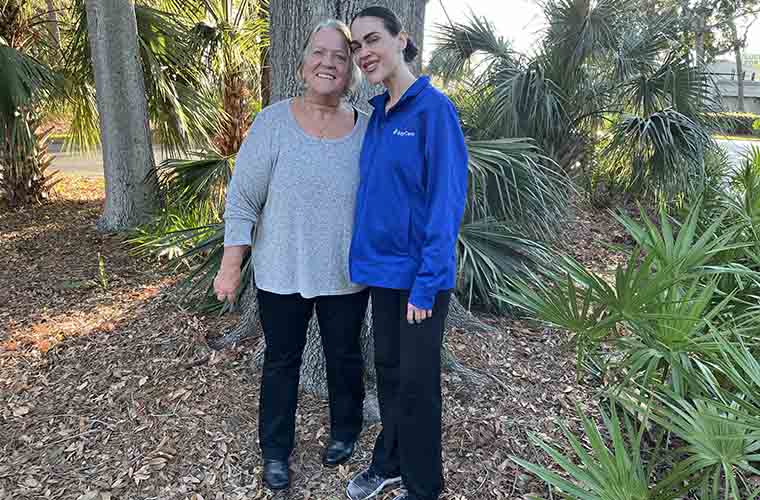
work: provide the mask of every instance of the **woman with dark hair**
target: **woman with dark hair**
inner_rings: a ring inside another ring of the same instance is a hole
[[[441,415],[440,360],[445,322],[456,273],[456,243],[467,194],[468,158],[464,139],[456,110],[450,100],[424,77],[415,78],[408,66],[418,52],[393,11],[377,6],[362,10],[351,22],[353,57],[370,84],[383,84],[387,91],[369,101],[374,109],[364,139],[360,162],[360,180],[350,258],[351,281],[371,287],[375,357],[382,430],[376,441],[371,466],[353,477],[346,490],[350,500],[370,499],[389,486],[403,482],[405,490],[396,500],[437,500],[443,487],[441,456]]]
[[[330,440],[321,457],[325,466],[336,466],[350,459],[362,426],[364,390],[360,335],[368,299],[367,288],[349,281],[348,257],[359,176],[358,161],[368,118],[345,103],[344,97],[361,77],[350,56],[350,31],[344,22],[329,19],[318,24],[311,33],[302,54],[299,73],[304,85],[303,94],[268,106],[258,114],[238,154],[226,200],[224,254],[214,286],[218,299],[234,301],[241,277],[240,264],[246,251],[251,247],[261,320],[266,342],[259,405],[259,442],[264,462],[263,483],[273,491],[289,487],[288,459],[294,448],[299,376],[308,324],[315,309],[326,361],[330,416]]]

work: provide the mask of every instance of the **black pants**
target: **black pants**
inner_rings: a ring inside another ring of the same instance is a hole
[[[282,295],[259,290],[258,299],[266,346],[259,405],[259,440],[264,459],[287,460],[294,447],[296,410],[298,398],[299,379],[302,356],[306,341],[307,328],[315,306],[326,360],[332,439],[348,441],[357,439],[362,427],[364,391],[363,378],[363,363],[360,344],[360,333],[366,310],[369,294],[367,290],[352,295],[322,296],[310,299],[303,298],[300,294]]]
[[[441,455],[441,417],[442,403],[440,383],[440,360],[444,328],[449,306],[450,291],[442,292],[436,296],[432,317],[419,324],[409,324],[406,319],[409,291],[371,288],[375,351],[375,362],[380,410],[383,427],[374,447],[372,467],[385,476],[401,476],[412,500],[436,500],[443,488]]]

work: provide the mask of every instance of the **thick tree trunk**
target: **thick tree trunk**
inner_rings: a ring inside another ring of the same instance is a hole
[[[137,39],[137,28],[133,0],[86,0],[89,41],[96,86],[96,94],[103,151],[106,198],[104,211],[96,226],[102,232],[116,232],[126,230],[146,221],[157,206],[158,191],[153,172],[154,162],[148,124],[146,95]]]

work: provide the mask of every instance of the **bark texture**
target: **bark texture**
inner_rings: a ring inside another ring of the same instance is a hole
[[[104,211],[97,224],[98,229],[103,232],[117,232],[125,230],[147,221],[158,203],[158,191],[153,172],[154,162],[147,116],[147,102],[137,37],[137,28],[133,0],[87,0],[86,4],[89,42],[91,50],[103,152],[106,197]]]

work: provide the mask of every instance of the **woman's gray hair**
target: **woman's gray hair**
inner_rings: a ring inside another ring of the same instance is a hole
[[[327,19],[318,23],[312,30],[307,38],[299,61],[297,73],[299,79],[303,80],[302,73],[305,59],[308,55],[314,35],[325,28],[333,29],[342,35],[346,44],[349,68],[349,78],[344,95],[348,95],[358,87],[361,77],[361,72],[351,56],[351,33],[349,27],[342,21],[335,19]]]

